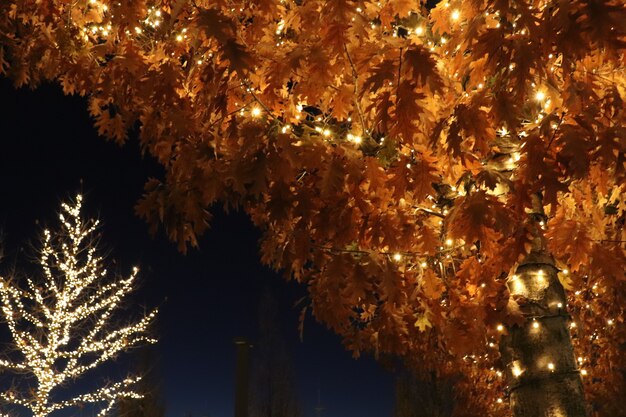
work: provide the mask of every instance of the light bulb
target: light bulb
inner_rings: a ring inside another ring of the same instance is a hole
[[[546,95],[545,94],[543,91],[539,91],[535,94],[535,98],[537,101],[541,101],[545,100]]]

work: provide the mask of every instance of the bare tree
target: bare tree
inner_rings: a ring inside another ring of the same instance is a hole
[[[142,398],[133,387],[142,377],[130,376],[118,381],[102,384],[87,392],[75,394],[75,389],[66,389],[71,383],[128,348],[144,343],[156,342],[145,334],[156,314],[156,310],[125,326],[119,326],[114,314],[122,301],[131,291],[139,269],[134,268],[127,278],[109,276],[104,266],[104,259],[99,253],[95,232],[99,224],[98,220],[84,220],[81,216],[82,198],[79,194],[73,203],[63,205],[59,215],[60,227],[55,231],[45,230],[39,254],[40,276],[24,278],[0,278],[0,313],[6,322],[11,335],[13,351],[0,361],[0,366],[15,373],[13,388],[0,393],[1,406],[0,413],[6,413],[11,407],[26,408],[35,417],[45,417],[58,410],[89,407],[100,417],[107,416],[121,398]]]

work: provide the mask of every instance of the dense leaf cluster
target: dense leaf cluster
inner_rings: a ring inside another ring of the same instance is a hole
[[[574,342],[591,376],[584,381],[596,409],[605,413],[620,386],[624,359],[619,347],[626,339],[624,327],[626,130],[625,95],[626,6],[618,0],[528,1],[491,0],[443,1],[431,8],[416,0],[284,0],[60,1],[10,0],[0,5],[0,69],[19,86],[58,80],[66,93],[86,96],[99,134],[123,143],[130,128],[138,126],[140,145],[166,168],[165,178],[149,180],[137,211],[156,229],[160,224],[183,250],[209,227],[209,207],[218,202],[245,209],[264,234],[261,246],[262,260],[308,286],[313,315],[343,336],[348,349],[400,354],[443,372],[463,370],[473,380],[463,391],[483,416],[507,412],[498,402],[498,324],[520,321],[506,283],[509,273],[533,246],[547,247],[567,274],[562,274],[575,324]]]

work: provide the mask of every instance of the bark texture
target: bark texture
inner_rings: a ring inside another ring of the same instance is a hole
[[[531,253],[519,266],[514,276],[510,278],[508,283],[512,298],[517,301],[523,314],[527,319],[523,325],[509,328],[501,343],[501,353],[505,365],[511,405],[514,417],[584,417],[588,416],[580,375],[575,359],[569,331],[569,317],[567,313],[565,292],[557,276],[558,271],[551,256],[542,249]]]

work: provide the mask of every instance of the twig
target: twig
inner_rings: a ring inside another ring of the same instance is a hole
[[[208,126],[207,130],[208,130],[225,119],[234,114],[249,106],[253,101],[250,101],[228,113],[217,120],[210,125]]]
[[[398,69],[398,73],[396,89],[396,104],[397,106],[398,95],[401,77],[402,62],[403,52],[403,48],[400,48],[399,62]]]
[[[356,69],[355,65],[348,50],[347,46],[344,41],[343,47],[351,67],[354,85],[354,101],[359,117],[362,127],[365,133],[369,135],[369,130],[366,125],[363,113],[361,108],[359,99],[358,78],[358,73]]]
[[[552,143],[555,138],[558,131],[561,125],[565,115],[565,112],[562,112],[556,127],[553,132],[552,136],[548,144],[547,149],[549,149]]]
[[[246,87],[246,92],[248,92],[253,98],[264,110],[264,111],[275,121],[281,122],[280,121],[277,117],[273,115],[271,111],[257,96],[254,92],[253,88],[248,85],[245,81],[242,85]]]
[[[445,217],[444,215],[433,210],[425,207],[417,206],[412,206],[413,209],[417,210],[422,211],[428,214],[439,217],[440,218],[445,219]]]

